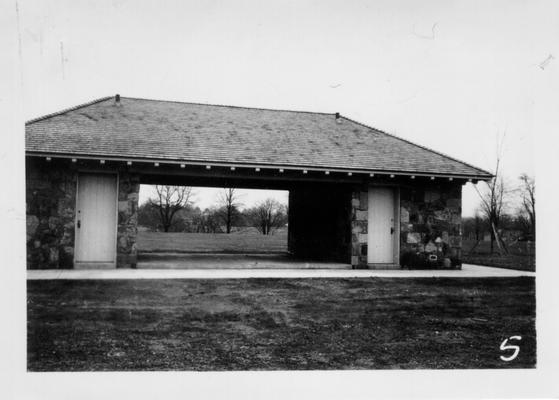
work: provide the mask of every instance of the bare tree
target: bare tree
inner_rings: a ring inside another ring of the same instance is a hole
[[[150,205],[158,210],[161,221],[161,224],[165,232],[168,232],[170,227],[175,223],[174,218],[178,211],[185,208],[191,201],[191,196],[193,195],[193,191],[192,187],[176,186],[164,186],[156,185],[155,188],[157,197],[149,199]]]
[[[239,198],[237,191],[233,188],[225,188],[219,195],[218,200],[220,207],[219,215],[224,223],[226,228],[226,233],[230,233],[233,225],[239,216],[239,209],[240,203],[238,202]]]
[[[474,186],[481,200],[481,210],[488,223],[491,237],[491,255],[494,251],[494,244],[496,241],[499,251],[506,251],[504,243],[501,239],[498,232],[499,227],[506,204],[507,198],[510,192],[508,191],[503,177],[499,168],[500,164],[500,157],[497,157],[496,166],[494,176],[487,184],[487,190],[482,192],[475,186]]]
[[[472,234],[475,238],[475,243],[470,249],[467,254],[471,254],[483,239],[486,223],[484,217],[480,215],[480,210],[476,208],[475,214],[473,218],[463,218],[463,226],[464,234],[468,234],[471,239]]]
[[[478,211],[476,209],[476,212],[474,218],[474,223],[475,237],[478,242],[483,238],[484,221],[482,217],[480,216]]]
[[[527,215],[529,220],[530,226],[530,230],[535,241],[536,229],[536,222],[535,199],[535,179],[524,173],[519,178],[522,183],[522,187],[520,188],[522,200],[522,206],[523,210]]]
[[[263,235],[269,235],[276,229],[284,225],[287,219],[287,211],[286,207],[276,200],[269,198],[263,201],[262,201],[250,210],[248,212],[252,225],[258,229]]]
[[[474,217],[463,217],[462,219],[463,237],[469,239],[474,239],[477,241],[481,241],[484,228],[484,219],[480,215],[479,210],[476,210]]]
[[[216,208],[207,208],[203,211],[198,208],[197,207],[194,211],[192,219],[192,231],[196,233],[216,233],[221,232],[220,227],[220,219],[218,211]]]

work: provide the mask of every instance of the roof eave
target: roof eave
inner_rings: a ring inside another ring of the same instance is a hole
[[[490,174],[468,174],[442,173],[415,171],[409,171],[378,169],[340,168],[328,166],[312,165],[276,164],[235,162],[210,161],[206,160],[175,159],[157,158],[127,157],[121,157],[99,154],[69,153],[64,153],[33,151],[26,151],[26,157],[33,157],[92,160],[101,160],[118,162],[153,163],[176,165],[210,166],[221,167],[256,168],[310,171],[337,173],[392,175],[397,176],[432,177],[460,179],[468,180],[485,181],[491,180],[494,176]]]

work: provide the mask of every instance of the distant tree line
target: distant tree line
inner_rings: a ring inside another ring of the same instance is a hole
[[[532,228],[528,219],[523,215],[519,214],[515,215],[506,214],[501,217],[498,230],[503,240],[509,242],[512,240],[527,240],[534,241],[535,238],[532,232]],[[473,217],[466,217],[462,218],[463,230],[463,235],[464,239],[480,241],[487,239],[490,240],[492,228],[487,218],[479,213]]]
[[[264,235],[273,234],[277,229],[287,225],[288,207],[274,199],[269,198],[256,204],[252,207],[242,209],[236,189],[226,188],[217,197],[215,206],[203,209],[192,204],[192,187],[164,186],[156,186],[155,191],[156,195],[139,207],[138,216],[138,224],[154,231],[204,233],[230,233],[242,228],[253,227]]]
[[[486,235],[490,237],[490,251],[492,255],[495,249],[501,254],[508,254],[507,241],[524,240],[536,241],[535,186],[535,178],[524,173],[519,176],[516,184],[506,180],[500,167],[506,133],[504,131],[502,137],[497,139],[497,147],[496,162],[492,179],[474,187],[479,195],[480,203],[475,217],[463,219],[463,236],[467,238],[474,238],[476,242],[469,252],[473,251],[480,241],[485,239]]]
[[[489,238],[491,245],[491,253],[495,251],[494,243],[499,253],[507,253],[508,243],[516,241],[536,241],[535,183],[535,179],[527,174],[520,175],[519,182],[516,186],[505,180],[499,169],[499,158],[497,158],[496,168],[493,177],[481,190],[476,187],[480,198],[480,205],[474,217],[463,218],[463,237],[477,242],[470,251],[481,241]]]

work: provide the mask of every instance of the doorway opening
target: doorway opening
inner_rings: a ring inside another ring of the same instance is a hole
[[[274,264],[285,262],[289,259],[288,244],[288,234],[289,192],[285,190],[275,190],[153,185],[141,184],[140,188],[137,247],[138,247],[138,268],[212,268],[227,266],[231,268],[240,268],[244,266]]]

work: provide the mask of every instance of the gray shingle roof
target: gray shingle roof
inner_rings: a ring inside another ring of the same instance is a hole
[[[165,161],[224,163],[268,166],[301,167],[349,170],[380,171],[438,174],[485,178],[490,177],[489,173],[465,163],[343,117],[337,123],[334,114],[260,109],[140,99],[123,97],[117,106],[113,97],[107,97],[90,103],[32,120],[26,123],[26,150],[28,154],[59,154],[79,156],[97,156]]]

